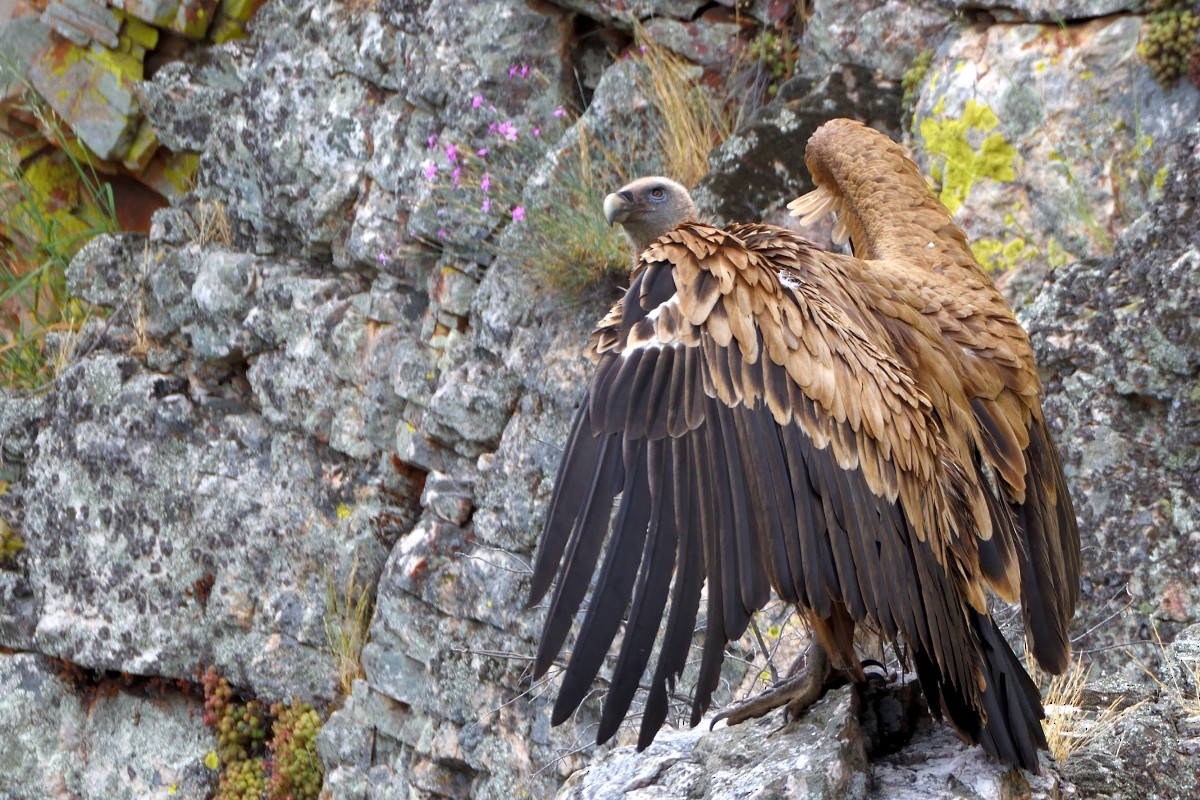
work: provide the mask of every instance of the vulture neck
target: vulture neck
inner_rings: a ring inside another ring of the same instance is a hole
[[[861,124],[847,120],[837,120],[822,126],[808,142],[805,159],[816,184],[832,189],[843,203],[838,216],[844,215],[854,243],[855,255],[864,259],[910,258],[914,252],[913,240],[962,239],[961,231],[956,238],[946,211],[932,194],[920,172],[901,146]],[[887,191],[879,191],[881,173],[887,176]],[[870,153],[871,159],[864,159],[862,153]]]
[[[633,256],[633,265],[635,269],[642,254],[648,247],[660,238],[685,222],[695,219],[695,209],[689,202],[685,213],[680,213],[666,220],[657,221],[655,225],[639,224],[624,224],[624,231],[631,244]]]

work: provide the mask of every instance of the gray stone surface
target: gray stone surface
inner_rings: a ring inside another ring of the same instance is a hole
[[[151,797],[172,797],[199,800],[210,796],[215,787],[215,773],[204,765],[204,757],[213,747],[212,735],[203,725],[190,698],[100,687],[88,698],[81,697],[77,688],[56,673],[54,664],[43,656],[20,654],[0,654],[0,725],[5,731],[4,747],[0,749],[0,795],[11,800],[45,800],[49,798],[78,798],[82,800],[132,800]]]
[[[0,63],[0,103],[7,103],[25,91],[25,75],[31,61],[50,41],[51,29],[44,24],[35,16],[25,16],[6,20],[0,22],[0,51],[6,55],[6,61]]]
[[[620,798],[702,798],[706,800],[729,800],[746,797],[793,797],[808,800],[838,800],[864,797],[871,779],[866,754],[852,706],[852,690],[845,688],[829,693],[797,721],[782,728],[774,715],[708,733],[706,721],[691,731],[665,732],[645,751],[639,754],[629,747],[611,752],[605,759],[572,776],[556,797],[560,800],[616,800]]]
[[[953,37],[959,28],[955,15],[942,4],[925,0],[910,3],[903,0],[813,0],[811,17],[805,29],[801,43],[805,54],[798,64],[798,71],[816,80],[837,66],[851,64],[863,67],[886,80],[899,82],[921,51],[937,49],[948,36]]]
[[[152,81],[139,82],[136,89],[138,102],[161,144],[173,151],[202,151],[209,137],[228,113],[242,87],[235,64],[236,44],[224,48],[205,50],[191,62],[171,62],[157,71]]]
[[[911,129],[918,162],[940,187],[941,197],[971,238],[977,257],[990,268],[1001,270],[1031,268],[1039,274],[1078,258],[1110,253],[1116,235],[1141,215],[1162,192],[1161,180],[1175,153],[1176,134],[1200,116],[1200,92],[1184,85],[1166,92],[1135,56],[1142,18],[1134,16],[1117,16],[1069,26],[1021,24],[963,28],[939,50],[921,88]]]
[[[1145,679],[1139,667],[1121,651],[1131,645],[1145,664],[1158,664],[1155,626],[1167,640],[1182,625],[1194,622],[1200,609],[1197,488],[1197,471],[1200,467],[1200,394],[1195,389],[1200,372],[1200,250],[1194,233],[1200,216],[1200,129],[1194,125],[1180,148],[1183,155],[1163,186],[1165,200],[1152,215],[1128,231],[1110,258],[1085,261],[1053,272],[1025,315],[1047,383],[1046,408],[1062,447],[1067,478],[1076,492],[1076,508],[1085,536],[1082,614],[1075,627],[1081,632],[1080,647],[1129,680]]]
[[[1004,0],[1000,3],[993,0],[951,0],[950,6],[958,10],[973,11],[983,9],[992,13],[999,21],[1010,22],[1020,20],[1056,24],[1093,19],[1121,13],[1137,13],[1144,10],[1144,4],[1135,0]]]

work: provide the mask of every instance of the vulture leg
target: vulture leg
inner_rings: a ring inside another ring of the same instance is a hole
[[[843,605],[835,604],[829,617],[821,618],[811,612],[806,615],[814,635],[806,654],[797,659],[789,669],[786,677],[764,692],[716,715],[712,724],[724,719],[731,725],[762,716],[777,708],[786,704],[785,717],[789,720],[798,718],[829,690],[850,682],[861,683],[866,679],[861,666],[856,660],[853,649],[854,623]]]
[[[765,691],[714,716],[712,726],[722,719],[733,725],[762,716],[786,704],[785,717],[789,720],[797,718],[822,697],[826,691],[845,682],[845,674],[840,670],[835,670],[828,655],[819,642],[814,641],[806,654],[797,659],[789,670],[787,676]]]

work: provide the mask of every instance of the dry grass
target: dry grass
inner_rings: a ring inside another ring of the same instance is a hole
[[[579,296],[628,272],[631,260],[627,244],[619,233],[608,227],[601,210],[606,193],[628,180],[617,159],[582,124],[577,126],[577,143],[560,162],[560,168],[553,191],[553,200],[539,209],[531,209],[527,218],[529,232],[522,245],[527,272],[541,285],[558,293]]]
[[[361,659],[362,650],[367,641],[370,621],[373,609],[373,599],[369,587],[359,581],[358,570],[359,562],[357,555],[352,563],[344,586],[339,589],[331,572],[328,579],[326,598],[326,618],[325,622],[328,647],[334,658],[341,691],[346,696],[350,695],[354,679],[365,677]]]
[[[1117,698],[1108,706],[1089,713],[1080,706],[1090,671],[1079,656],[1062,675],[1052,676],[1039,670],[1032,661],[1027,665],[1030,675],[1041,688],[1047,717],[1042,723],[1051,754],[1058,764],[1066,764],[1072,755],[1081,750],[1100,737],[1115,733],[1122,722],[1140,707],[1142,702],[1125,706],[1123,698]],[[1120,751],[1120,745],[1114,755]]]
[[[199,200],[194,207],[191,216],[195,228],[189,232],[189,238],[196,244],[203,246],[211,244],[219,244],[229,247],[232,243],[232,231],[225,205],[219,201]]]
[[[643,89],[663,121],[657,135],[668,175],[689,188],[693,186],[708,172],[708,152],[731,134],[737,116],[726,111],[726,104],[695,79],[694,74],[698,69],[655,42],[639,27],[635,32],[635,42],[642,55],[641,62],[645,68]]]

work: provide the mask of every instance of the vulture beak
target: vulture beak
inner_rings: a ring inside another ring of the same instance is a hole
[[[606,219],[610,227],[615,223],[624,223],[631,213],[634,201],[630,192],[626,191],[608,194],[604,200],[603,207]]]

